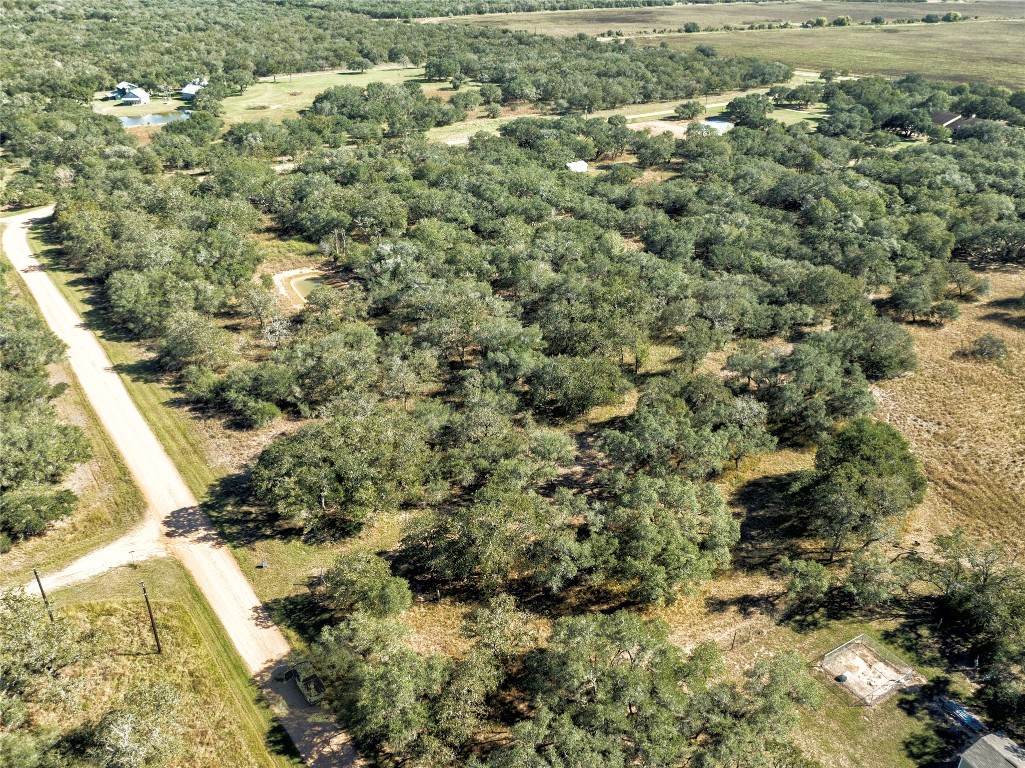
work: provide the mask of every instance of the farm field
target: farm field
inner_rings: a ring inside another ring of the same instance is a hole
[[[820,17],[850,16],[854,23],[870,21],[873,17],[881,16],[890,21],[897,19],[919,19],[927,13],[955,11],[966,17],[984,19],[1019,19],[1025,17],[1025,8],[1015,0],[972,0],[939,4],[895,2],[847,2],[832,0],[797,0],[793,2],[749,2],[679,5],[641,8],[596,9],[526,13],[507,13],[461,16],[423,20],[428,22],[465,23],[484,27],[522,29],[550,35],[563,36],[581,33],[599,35],[610,30],[628,35],[649,34],[656,30],[676,29],[689,22],[695,22],[703,26],[743,25],[787,22],[797,24]]]
[[[914,3],[860,3],[802,0],[791,3],[730,3],[650,8],[612,9],[457,17],[431,21],[526,30],[555,36],[602,35],[610,30],[637,37],[640,44],[655,45],[666,43],[678,50],[690,50],[700,45],[712,45],[724,56],[746,56],[782,61],[799,69],[821,70],[829,68],[857,73],[901,76],[913,71],[937,79],[955,81],[985,81],[1012,87],[1025,86],[1025,62],[1020,55],[1021,40],[1025,38],[1025,4],[1004,0],[934,4]],[[701,27],[789,22],[798,23],[821,16],[831,19],[843,15],[851,16],[856,26],[808,29],[748,30],[683,34],[676,31],[689,21],[699,23]],[[970,24],[857,25],[879,15],[889,20],[920,17],[936,10],[957,12],[967,17],[980,19]]]
[[[664,42],[674,49],[689,50],[703,44],[714,45],[721,55],[761,57],[782,61],[796,68],[819,71],[829,68],[853,73],[898,77],[917,72],[933,79],[958,82],[984,81],[1012,88],[1025,87],[1025,61],[1020,54],[1022,41],[1025,37],[1025,20],[1008,20],[952,24],[777,30],[668,35],[641,40],[644,45],[659,45]]]

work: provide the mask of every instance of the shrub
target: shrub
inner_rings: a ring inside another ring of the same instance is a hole
[[[1006,343],[1000,338],[990,333],[986,333],[972,341],[964,353],[967,357],[983,360],[999,360],[1007,357],[1007,350]]]

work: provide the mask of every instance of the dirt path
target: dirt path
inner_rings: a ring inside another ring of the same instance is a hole
[[[261,686],[306,763],[313,768],[362,765],[346,735],[332,722],[325,722],[324,711],[307,705],[294,685],[280,679],[287,666],[289,645],[258,599],[235,560],[132,400],[92,331],[88,330],[35,258],[26,236],[33,221],[52,214],[52,206],[4,219],[3,249],[16,270],[21,274],[51,330],[67,345],[68,361],[98,417],[118,449],[148,504],[144,523],[125,537],[81,558],[57,574],[46,577],[45,584],[51,589],[86,579],[111,568],[166,551],[178,558],[189,572],[224,627],[246,667]]]

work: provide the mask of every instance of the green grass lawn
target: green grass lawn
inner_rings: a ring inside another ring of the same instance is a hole
[[[809,123],[811,128],[815,128],[822,120],[826,114],[825,108],[821,105],[804,110],[790,109],[776,109],[767,116],[772,119],[781,122],[786,125],[794,125],[798,123],[805,122]]]
[[[424,72],[423,68],[376,68],[363,73],[331,71],[279,75],[275,78],[264,78],[248,88],[242,95],[225,98],[222,103],[224,110],[222,117],[227,124],[262,119],[278,121],[297,117],[300,110],[308,108],[319,93],[339,85],[349,85],[363,87],[372,82],[399,84],[409,81],[420,81],[427,90],[437,90],[441,84],[428,84],[422,80]]]
[[[210,609],[183,568],[171,558],[123,567],[90,581],[51,594],[54,610],[81,624],[99,628],[104,635],[97,656],[75,675],[80,687],[71,707],[53,709],[49,714],[55,726],[65,729],[92,719],[134,686],[165,682],[180,690],[185,698],[179,714],[187,752],[173,764],[181,768],[287,768],[301,765],[286,735],[280,729]],[[145,580],[152,602],[163,649],[157,656],[138,582]]]
[[[177,97],[165,98],[159,98],[154,95],[149,104],[129,105],[122,105],[117,101],[98,98],[91,103],[94,112],[122,117],[138,117],[150,114],[166,114],[181,108],[188,108],[189,103]]]

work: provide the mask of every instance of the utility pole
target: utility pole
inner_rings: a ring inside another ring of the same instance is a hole
[[[56,623],[46,594],[41,583],[41,580],[37,569],[33,567],[33,572],[39,589],[45,606],[48,612],[51,623]]]
[[[161,654],[162,650],[157,628],[151,606],[146,587],[144,581],[140,581],[140,583],[148,612],[152,630],[156,644],[157,654]]]

